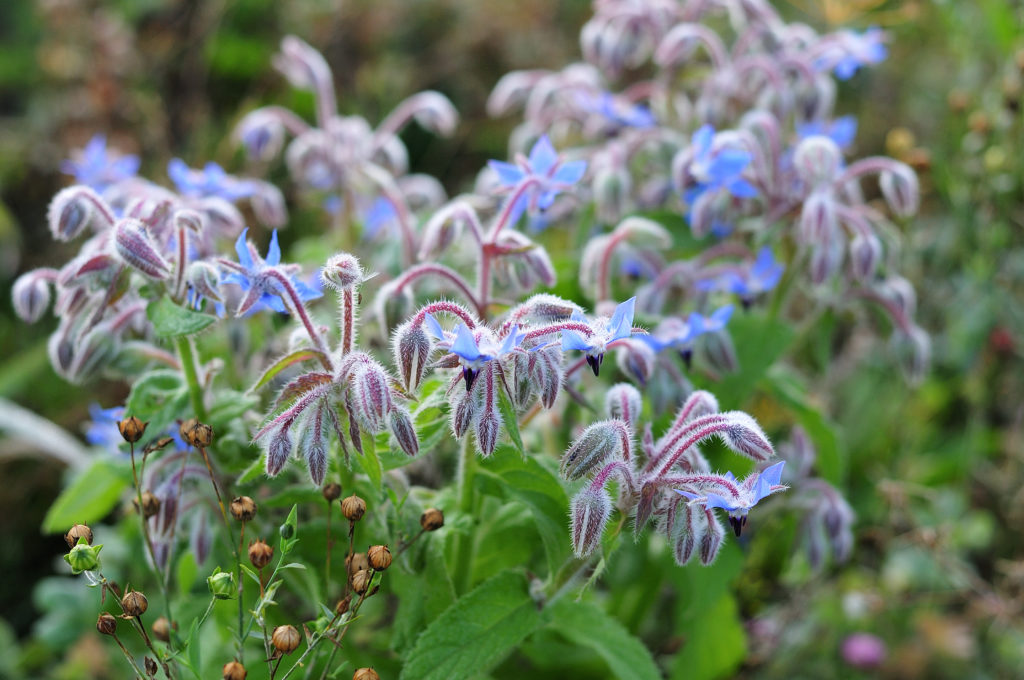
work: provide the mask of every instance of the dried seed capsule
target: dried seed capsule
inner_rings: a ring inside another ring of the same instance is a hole
[[[271,641],[276,650],[282,654],[288,654],[295,650],[299,645],[301,641],[301,636],[297,629],[291,625],[277,626],[273,632]]]
[[[144,657],[144,663],[145,671],[149,677],[154,677],[158,670],[157,664],[155,660],[148,656]]]
[[[361,498],[355,495],[352,495],[342,500],[341,505],[342,513],[349,521],[356,522],[360,520],[364,515],[366,510],[366,502]]]
[[[222,676],[223,680],[245,680],[247,675],[247,671],[243,665],[236,661],[230,661],[222,667]]]
[[[373,576],[369,570],[361,570],[354,573],[351,580],[351,584],[354,591],[359,594],[365,593],[369,587]]]
[[[369,569],[369,562],[366,553],[356,553],[351,556],[346,558],[346,570],[351,575],[356,573],[356,572]]]
[[[116,618],[110,614],[105,612],[100,614],[97,620],[96,627],[99,633],[106,635],[115,635],[117,623]]]
[[[350,595],[338,601],[339,602],[336,604],[335,611],[338,616],[345,614],[348,610],[351,602],[351,597]]]
[[[142,437],[149,422],[144,422],[134,416],[130,416],[118,422],[118,429],[123,439],[129,443],[137,443]]]
[[[91,546],[93,542],[93,534],[91,530],[87,525],[81,524],[76,524],[64,535],[69,548],[74,548],[80,538],[84,537],[86,541]]]
[[[421,514],[420,521],[420,525],[424,531],[434,531],[440,528],[444,525],[444,516],[441,510],[434,508],[429,508]]]
[[[183,440],[188,444],[196,448],[207,447],[212,443],[213,431],[211,426],[201,423],[196,418],[191,418],[182,422],[180,426],[180,434]]]
[[[323,497],[329,502],[332,502],[340,497],[342,489],[340,484],[332,482],[325,485],[322,490]]]
[[[146,491],[141,494],[142,504],[142,510],[143,516],[147,519],[154,516],[159,512],[161,504],[160,500],[152,492]],[[132,502],[136,509],[139,510],[139,503],[138,499],[133,499]]]
[[[353,675],[353,680],[381,680],[379,675],[373,668],[366,667],[357,669],[356,670]]]
[[[373,569],[379,571],[384,571],[391,565],[392,559],[391,553],[387,545],[376,545],[370,547],[367,552],[368,562]]]
[[[273,547],[260,540],[249,545],[248,554],[250,561],[256,569],[261,569],[272,561],[274,551]]]
[[[148,607],[148,601],[144,594],[138,591],[127,591],[120,602],[126,616],[133,617],[138,617],[144,614]]]
[[[230,504],[230,512],[235,519],[242,522],[250,522],[254,517],[257,510],[257,506],[252,498],[247,496],[241,496],[233,499]]]
[[[170,630],[171,628],[166,617],[161,616],[155,620],[151,627],[154,637],[164,642],[168,642],[170,638]]]

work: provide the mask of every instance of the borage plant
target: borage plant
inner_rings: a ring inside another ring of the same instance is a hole
[[[288,222],[281,191],[264,180],[232,176],[214,163],[199,171],[176,159],[167,167],[173,190],[136,176],[138,161],[119,156],[98,138],[67,168],[79,182],[54,197],[48,219],[55,239],[82,242],[78,255],[60,268],[29,271],[13,287],[14,308],[29,323],[40,320],[53,297],[58,326],[50,341],[51,363],[67,380],[124,379],[132,386],[123,408],[97,409],[89,433],[97,460],[58,497],[45,528],[70,524],[68,564],[101,591],[98,630],[111,637],[139,677],[340,677],[346,664],[357,666],[353,677],[458,678],[562,672],[567,644],[588,647],[602,659],[595,674],[637,678],[721,674],[743,660],[742,628],[729,584],[742,565],[738,540],[757,546],[786,534],[774,518],[759,532],[761,506],[797,509],[812,569],[823,565],[823,535],[840,561],[850,553],[852,513],[839,492],[836,443],[801,374],[775,360],[853,298],[875,298],[893,321],[916,375],[922,370],[928,340],[912,321],[913,291],[895,274],[895,231],[861,186],[861,177],[878,173],[882,198],[893,215],[905,218],[917,208],[917,182],[908,167],[886,158],[847,161],[855,124],[832,113],[836,81],[885,56],[880,32],[816,34],[805,26],[786,25],[765,2],[599,2],[581,37],[587,61],[556,72],[511,73],[498,84],[490,103],[496,113],[522,103],[527,118],[512,140],[529,151],[483,169],[474,192],[447,201],[438,181],[411,174],[397,130],[410,119],[442,133],[456,125],[455,109],[438,93],[421,93],[401,104],[374,131],[364,119],[338,115],[331,71],[319,53],[296,38],[286,38],[275,63],[293,85],[315,93],[316,125],[279,106],[258,109],[241,119],[236,136],[263,172],[281,150],[300,197],[331,216],[324,242],[352,250],[323,257],[319,272],[285,262],[277,232],[249,234],[239,202],[272,228]],[[796,491],[784,505],[768,499],[787,488],[770,439],[752,415],[720,408],[754,404],[777,430],[800,420],[812,437],[795,433],[786,478]],[[80,522],[103,520],[124,496],[135,502],[121,522],[89,528]],[[737,641],[709,661],[703,645],[715,638]],[[732,49],[713,29],[728,10]],[[338,299],[335,316],[323,301],[325,288]],[[628,522],[637,546],[621,548]],[[687,638],[681,650],[670,644],[672,630]],[[109,546],[101,564],[94,532]],[[809,476],[816,446],[821,479]],[[144,583],[160,617],[149,615]]]

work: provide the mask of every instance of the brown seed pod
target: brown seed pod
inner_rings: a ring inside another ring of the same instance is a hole
[[[421,514],[420,520],[420,524],[423,530],[428,531],[434,531],[440,528],[444,525],[444,515],[441,510],[434,508],[429,508]]]
[[[359,594],[365,593],[369,587],[372,579],[372,573],[368,570],[359,570],[353,574],[351,581],[352,587],[355,592]]]
[[[339,602],[336,604],[335,611],[338,616],[345,614],[348,610],[351,602],[351,597],[350,595],[338,601]]]
[[[369,547],[367,554],[367,558],[370,565],[375,571],[384,571],[391,565],[392,559],[391,553],[387,545],[378,545]]]
[[[353,675],[353,680],[381,680],[379,675],[373,668],[367,667],[356,669]]]
[[[297,629],[291,625],[277,626],[273,632],[271,641],[276,650],[282,654],[288,654],[295,650],[299,645],[301,641],[301,636]]]
[[[148,601],[144,594],[138,591],[133,590],[126,592],[121,601],[121,605],[125,615],[129,617],[138,617],[145,613],[148,607]]]
[[[222,668],[222,676],[223,680],[245,680],[247,675],[247,671],[243,665],[237,661],[232,661],[225,664]]]
[[[329,502],[332,502],[340,497],[342,489],[340,483],[332,482],[325,485],[322,490],[323,497]]]
[[[366,511],[366,502],[361,498],[355,495],[344,498],[341,502],[341,507],[343,515],[350,521],[355,522],[359,521],[364,515]]]
[[[196,418],[191,418],[182,422],[180,426],[180,434],[183,440],[191,446],[198,448],[203,447],[209,447],[212,442],[213,434],[212,427],[206,424],[200,423]]]
[[[79,538],[85,537],[86,542],[91,546],[93,542],[93,534],[90,528],[84,524],[75,524],[65,535],[65,539],[69,548],[73,548],[78,542]]]
[[[271,562],[274,552],[274,548],[261,540],[259,540],[249,545],[248,554],[250,561],[256,569],[261,569]]]
[[[118,422],[118,428],[122,437],[126,442],[134,444],[140,440],[144,434],[148,422],[144,422],[134,416],[130,416]]]
[[[146,655],[144,662],[145,671],[149,677],[154,677],[158,671],[158,667],[156,661],[152,658]]]
[[[242,522],[250,522],[254,517],[257,510],[257,506],[252,498],[247,496],[241,496],[233,499],[230,504],[230,512],[235,519]]]
[[[369,563],[367,555],[364,553],[355,553],[349,557],[346,557],[345,563],[347,573],[351,575],[359,571],[369,569]]]
[[[146,491],[141,494],[142,500],[142,510],[143,516],[147,519],[157,514],[160,510],[161,502],[151,491]],[[139,506],[139,502],[137,498],[132,500],[132,502],[138,512]]]
[[[110,614],[105,612],[100,614],[97,620],[96,627],[99,633],[106,635],[115,635],[117,623],[116,618]]]
[[[164,642],[168,642],[170,638],[170,632],[171,628],[166,617],[162,616],[154,621],[151,627],[154,637]],[[177,630],[177,624],[174,624],[174,629]]]

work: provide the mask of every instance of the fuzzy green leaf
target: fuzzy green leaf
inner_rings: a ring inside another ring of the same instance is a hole
[[[612,677],[622,680],[659,680],[662,675],[647,648],[618,621],[595,604],[588,602],[576,602],[564,597],[545,611],[549,621],[548,625],[575,644],[588,647],[602,657],[609,667]]]
[[[147,317],[153,325],[155,333],[158,337],[171,338],[195,334],[216,321],[216,317],[191,310],[178,305],[165,296],[147,305]]]
[[[107,515],[117,504],[122,491],[130,484],[130,478],[124,470],[108,461],[98,460],[81,473],[62,491],[48,511],[43,523],[42,530],[47,533],[64,533],[74,524],[95,522]]]

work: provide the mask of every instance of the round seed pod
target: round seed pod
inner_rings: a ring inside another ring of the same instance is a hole
[[[360,520],[364,515],[366,511],[366,501],[356,495],[352,495],[342,500],[341,505],[342,513],[349,521],[356,522]]]
[[[250,522],[254,517],[257,510],[257,506],[252,498],[247,496],[241,496],[233,499],[230,504],[230,512],[235,519],[242,522]]]
[[[148,601],[144,594],[138,591],[133,590],[128,592],[122,597],[121,604],[126,616],[133,617],[138,617],[144,614],[148,608]]]
[[[444,516],[441,510],[434,508],[429,508],[421,514],[420,520],[420,524],[423,530],[428,531],[434,531],[440,528],[444,525]]]
[[[367,558],[370,565],[375,571],[384,571],[391,565],[392,557],[390,550],[386,545],[376,545],[369,548],[367,552]]]
[[[115,635],[117,623],[116,618],[110,614],[105,612],[100,614],[97,620],[96,627],[99,633],[106,635]]]
[[[65,535],[65,539],[69,548],[73,548],[78,542],[79,538],[84,537],[89,545],[92,545],[93,541],[93,534],[90,528],[84,524],[75,524]]]
[[[277,626],[273,632],[271,641],[275,649],[282,654],[288,654],[295,650],[299,645],[301,641],[301,636],[298,630],[291,625]]]
[[[118,429],[122,437],[126,442],[134,444],[140,440],[143,436],[148,423],[142,421],[138,418],[134,416],[130,416],[118,422]]]
[[[381,680],[379,675],[373,668],[365,667],[363,668],[356,669],[353,675],[353,680]]]
[[[274,551],[273,547],[261,540],[259,540],[249,545],[248,554],[250,561],[255,568],[261,569],[272,561]]]
[[[329,502],[332,502],[340,497],[342,489],[340,483],[332,482],[325,485],[322,490],[323,497]]]
[[[359,594],[365,593],[368,589],[372,579],[372,573],[368,570],[361,570],[354,573],[351,580],[353,590]]]
[[[243,665],[236,661],[232,661],[225,664],[222,668],[222,676],[223,680],[245,680],[247,675],[247,671]]]

